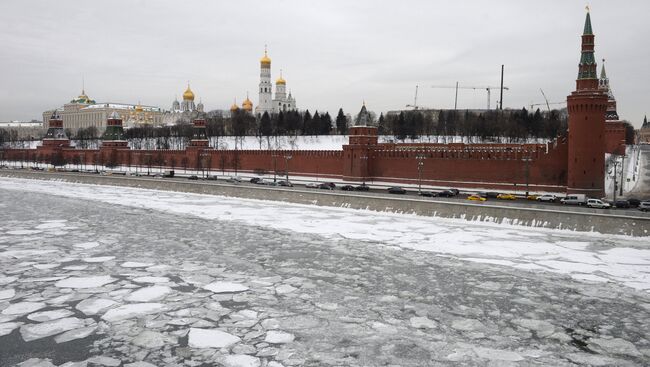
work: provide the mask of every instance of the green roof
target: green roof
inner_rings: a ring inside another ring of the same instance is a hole
[[[592,27],[591,23],[590,14],[591,13],[587,12],[584,29],[583,34],[584,35],[593,35]]]

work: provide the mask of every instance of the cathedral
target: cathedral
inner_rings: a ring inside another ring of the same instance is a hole
[[[196,106],[194,102],[195,96],[188,83],[187,88],[183,94],[183,100],[184,101],[180,102],[176,99],[173,101],[171,111],[173,113],[191,112],[193,111],[204,112],[204,107],[201,101]]]
[[[260,60],[261,74],[260,72],[259,95],[259,100],[258,105],[255,109],[255,113],[260,115],[265,112],[272,113],[278,113],[281,111],[285,111],[296,110],[296,102],[290,91],[287,95],[286,82],[281,73],[279,78],[276,81],[275,99],[273,98],[272,91],[273,86],[271,80],[271,60],[268,56],[265,48],[264,56]]]

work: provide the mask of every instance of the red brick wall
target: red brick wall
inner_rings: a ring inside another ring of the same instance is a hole
[[[605,152],[614,154],[621,155],[625,154],[625,146],[626,130],[624,124],[619,121],[605,121]]]

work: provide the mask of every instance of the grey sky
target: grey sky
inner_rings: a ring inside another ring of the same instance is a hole
[[[268,43],[274,81],[282,72],[301,109],[336,112],[340,106],[354,115],[365,99],[368,108],[378,113],[412,104],[416,83],[420,85],[418,105],[437,108],[453,108],[453,90],[426,88],[431,85],[499,85],[500,64],[506,64],[505,84],[512,89],[504,95],[504,107],[521,107],[544,101],[539,89],[543,89],[551,102],[562,101],[575,88],[580,41],[585,12],[585,2],[560,0],[530,1],[297,1],[43,1],[23,0],[0,2],[0,121],[38,119],[43,111],[63,104],[79,94],[83,74],[88,95],[100,102],[138,103],[169,108],[176,94],[180,98],[187,81],[208,110],[229,108],[235,97],[240,104],[249,90],[251,99],[257,105],[257,86],[259,79],[259,59]],[[638,127],[649,109],[650,75],[648,71],[650,1],[590,1],[597,59],[607,58],[606,69],[618,103],[619,115]],[[459,92],[459,108],[485,108],[486,92],[468,90]],[[492,97],[493,107],[499,96],[495,92]]]

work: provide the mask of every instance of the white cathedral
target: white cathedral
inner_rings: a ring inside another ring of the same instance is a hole
[[[283,78],[281,72],[279,77],[276,81],[275,99],[272,95],[271,68],[271,60],[267,54],[267,50],[265,49],[264,55],[260,60],[261,70],[259,88],[259,101],[254,113],[262,115],[264,112],[273,113],[278,113],[281,111],[287,111],[296,110],[296,102],[290,91],[287,96],[286,87],[286,82]]]

